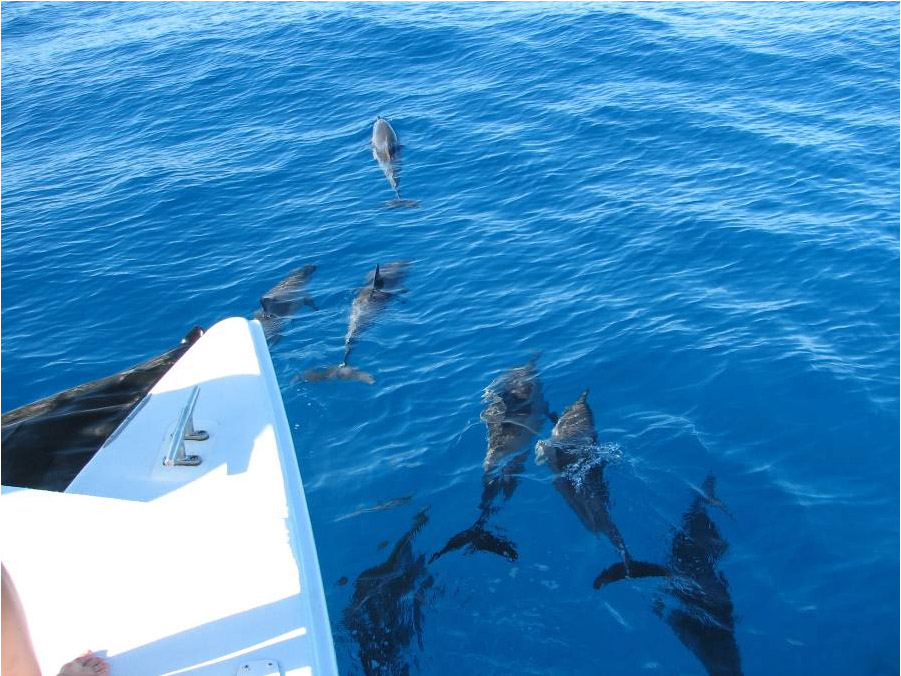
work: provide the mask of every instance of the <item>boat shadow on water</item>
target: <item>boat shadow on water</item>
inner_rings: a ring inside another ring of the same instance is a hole
[[[4,485],[63,492],[110,436],[126,419],[159,380],[203,334],[201,327],[194,327],[177,346],[157,356],[117,373],[66,390],[4,413],[0,419],[2,430],[2,472]]]

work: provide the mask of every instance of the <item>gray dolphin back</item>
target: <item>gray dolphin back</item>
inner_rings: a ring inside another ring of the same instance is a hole
[[[385,162],[393,160],[397,152],[400,148],[400,144],[397,136],[394,130],[388,121],[380,116],[378,116],[373,125],[371,142],[375,159],[381,162]]]
[[[402,207],[415,208],[420,206],[419,201],[402,198],[399,191],[399,176],[401,168],[401,152],[402,146],[395,131],[389,122],[378,115],[372,127],[371,142],[373,157],[378,163],[395,194],[396,199],[390,201],[385,205],[392,208]]]
[[[556,423],[549,439],[540,441],[536,446],[536,464],[547,464],[555,475],[554,486],[589,532],[605,535],[623,559],[607,569],[595,579],[595,589],[623,578],[666,577],[669,571],[662,565],[633,559],[609,511],[609,488],[604,475],[605,461],[596,456],[597,435],[592,411],[587,401],[588,391],[587,387],[574,403],[567,407]]]
[[[303,290],[310,278],[316,270],[316,265],[308,264],[294,270],[260,298],[260,304],[264,312],[275,316],[282,317],[292,314],[305,305],[315,310],[315,305],[312,300]]]
[[[307,264],[299,268],[295,269],[263,295],[260,299],[260,306],[254,313],[251,318],[257,320],[261,323],[267,343],[271,346],[278,342],[282,332],[289,323],[289,318],[297,313],[304,306],[314,310],[318,309],[316,305],[305,289],[307,283],[316,270],[316,264]]]
[[[488,430],[488,445],[483,464],[483,489],[479,507],[479,517],[473,525],[451,537],[443,548],[431,557],[430,562],[449,552],[462,549],[468,553],[479,551],[494,553],[512,562],[518,557],[515,543],[499,533],[487,529],[488,519],[499,509],[495,503],[503,492],[504,500],[509,499],[516,489],[519,475],[523,472],[527,452],[525,448],[529,440],[536,434],[548,412],[537,373],[537,355],[526,364],[512,369],[495,379],[485,390],[482,401],[487,405],[480,416]]]
[[[382,265],[378,265],[366,276],[366,284],[358,292],[352,302],[345,341],[344,357],[340,364],[308,370],[302,376],[309,382],[329,380],[345,380],[362,382],[368,384],[375,383],[372,375],[348,364],[349,357],[358,338],[371,324],[392,299],[407,291],[403,286],[410,263],[406,261],[395,261]]]

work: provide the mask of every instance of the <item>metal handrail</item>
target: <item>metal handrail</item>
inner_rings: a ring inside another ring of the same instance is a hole
[[[164,466],[197,466],[203,461],[200,456],[186,454],[184,440],[201,441],[208,439],[209,435],[206,431],[193,429],[193,411],[199,395],[200,387],[195,385],[190,391],[187,401],[180,414],[172,434],[167,453],[163,460]]]

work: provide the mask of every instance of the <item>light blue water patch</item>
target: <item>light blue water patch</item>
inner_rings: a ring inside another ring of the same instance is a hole
[[[262,293],[304,262],[319,265],[307,288],[320,310],[301,312],[273,350],[309,500],[343,673],[521,674],[703,674],[704,666],[654,609],[674,600],[660,580],[625,581],[595,592],[592,579],[620,557],[608,539],[587,531],[530,452],[515,492],[490,519],[518,547],[518,560],[454,551],[417,572],[416,585],[397,598],[398,613],[421,609],[412,634],[388,660],[365,661],[345,621],[359,574],[391,559],[413,565],[477,519],[487,432],[480,418],[483,390],[494,378],[540,351],[540,377],[549,406],[559,413],[588,386],[600,441],[620,451],[605,468],[611,515],[634,557],[661,563],[709,471],[725,509],[708,510],[729,548],[718,562],[733,604],[743,674],[889,674],[898,672],[899,184],[898,4],[365,4],[3,4],[2,8],[2,409],[6,410],[136,363],[175,344],[191,326],[252,313]],[[341,361],[351,300],[377,262],[412,260],[404,302],[392,302],[359,341],[352,362],[374,375],[375,384],[299,381],[299,372]],[[405,147],[400,190],[421,209],[385,209],[393,194],[367,146],[375,115],[389,118]],[[394,548],[426,505],[428,519],[401,548]],[[390,509],[369,508],[413,494]]]

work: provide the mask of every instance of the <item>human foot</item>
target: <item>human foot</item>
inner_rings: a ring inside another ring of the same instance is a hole
[[[88,652],[69,663],[65,664],[60,670],[58,676],[109,676],[109,669],[107,663],[102,658],[94,656],[89,650]]]

